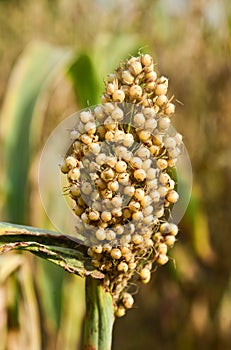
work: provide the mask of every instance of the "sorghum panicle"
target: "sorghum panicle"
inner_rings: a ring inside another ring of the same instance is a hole
[[[163,76],[159,77],[155,71],[152,56],[140,53],[138,57],[132,57],[117,68],[114,74],[109,75],[105,83],[105,92],[102,97],[102,105],[80,112],[78,124],[75,129],[70,132],[73,142],[61,167],[61,171],[66,174],[69,184],[69,194],[73,201],[73,211],[79,219],[77,229],[84,237],[86,245],[89,245],[88,254],[93,266],[105,274],[103,283],[106,289],[112,293],[115,304],[116,316],[123,316],[126,310],[133,306],[133,298],[129,292],[129,281],[139,278],[143,283],[149,283],[154,265],[165,265],[168,261],[168,249],[174,245],[178,231],[177,225],[168,222],[169,213],[173,204],[177,202],[179,196],[175,188],[174,170],[177,159],[181,151],[182,137],[179,133],[172,134],[168,132],[175,106],[167,97],[168,85],[168,79]]]

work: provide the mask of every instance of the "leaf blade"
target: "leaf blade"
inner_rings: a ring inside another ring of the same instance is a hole
[[[12,72],[7,89],[1,113],[1,130],[5,147],[5,167],[4,189],[6,189],[5,204],[5,209],[8,219],[13,222],[23,223],[26,222],[28,210],[28,176],[31,153],[30,132],[33,113],[40,94],[48,80],[56,71],[70,56],[70,51],[56,48],[40,42],[30,43],[19,58]]]
[[[36,255],[42,258],[52,262],[69,272],[76,274],[82,277],[90,275],[95,278],[103,278],[104,274],[98,271],[93,268],[87,255],[87,247],[74,241],[67,236],[61,235],[55,232],[51,231],[46,232],[45,230],[38,229],[38,231],[34,228],[17,225],[12,226],[12,224],[0,223],[0,254],[8,252],[12,250],[27,250]]]

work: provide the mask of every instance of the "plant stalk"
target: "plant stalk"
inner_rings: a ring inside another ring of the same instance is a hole
[[[84,350],[111,350],[112,340],[112,333],[114,321],[114,310],[112,298],[110,293],[106,292],[100,283],[100,281],[89,276],[86,279],[86,314],[84,330]]]

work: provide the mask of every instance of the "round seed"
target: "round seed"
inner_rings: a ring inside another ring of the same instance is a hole
[[[119,196],[117,195],[113,197],[111,201],[112,206],[118,208],[120,208],[122,205],[122,198]]]
[[[122,208],[113,208],[111,212],[113,217],[120,217],[124,214],[123,213],[121,209]]]
[[[150,138],[151,134],[149,131],[145,130],[141,130],[138,134],[140,140],[144,142],[148,140]]]
[[[116,238],[116,234],[113,230],[107,229],[106,232],[106,239],[110,241],[114,240]]]
[[[153,213],[153,209],[152,205],[149,205],[145,207],[142,211],[142,212],[144,216],[148,216]]]
[[[156,189],[158,186],[158,180],[156,179],[152,180],[147,180],[146,185],[149,190],[152,189]]]
[[[84,211],[81,216],[81,220],[85,223],[88,223],[89,221],[88,216]]]
[[[151,277],[151,273],[149,269],[148,268],[144,268],[140,271],[140,275],[139,273],[142,282],[144,283],[148,283],[149,282]]]
[[[68,156],[65,160],[65,163],[68,168],[71,169],[75,168],[77,165],[77,160],[76,158],[72,156]]]
[[[116,311],[115,314],[117,317],[121,317],[125,315],[126,311],[125,307],[121,305],[120,305]]]
[[[154,213],[153,213],[156,218],[161,218],[164,214],[164,209],[162,206],[162,208],[155,210]]]
[[[158,257],[157,262],[158,264],[163,265],[167,263],[169,259],[168,256],[167,256],[164,254],[160,254]]]
[[[159,107],[160,107],[167,103],[168,101],[168,99],[166,95],[164,94],[159,95],[156,99],[155,102]]]
[[[69,169],[69,167],[67,166],[65,161],[64,161],[60,164],[60,168],[63,174],[64,173],[68,173]]]
[[[101,174],[101,178],[106,182],[109,182],[111,180],[115,177],[115,173],[114,172],[111,168],[109,168],[105,169]]]
[[[76,184],[72,184],[74,185],[71,185],[70,190],[70,194],[75,197],[79,197],[81,193],[79,186],[76,185]]]
[[[117,142],[122,141],[124,139],[125,135],[124,131],[120,130],[116,130],[114,136],[114,141]]]
[[[134,77],[128,70],[124,70],[123,72],[122,70],[122,79],[125,84],[129,84],[133,83],[134,79]]]
[[[100,144],[96,143],[91,143],[89,147],[89,150],[95,155],[99,154],[101,149]]]
[[[117,267],[117,270],[120,272],[127,272],[128,270],[128,264],[127,263],[122,261],[122,262],[119,263]]]
[[[142,165],[142,169],[146,171],[151,167],[152,161],[151,159],[147,159],[143,161]]]
[[[83,214],[84,210],[84,208],[79,206],[80,205],[76,205],[74,208],[74,211],[77,216],[81,216]]]
[[[110,130],[108,131],[112,131],[116,129],[117,127],[117,123],[110,117],[109,117],[105,119],[104,124],[105,129]]]
[[[111,181],[107,183],[107,186],[109,190],[113,192],[118,191],[119,187],[119,185],[118,181]]]
[[[112,83],[108,83],[106,89],[107,94],[111,94],[109,95],[113,94],[113,93],[115,90],[115,85]]]
[[[117,120],[115,121],[119,121],[123,119],[124,114],[123,110],[118,107],[117,107],[112,111],[111,115],[112,119]]]
[[[148,148],[144,147],[140,147],[137,152],[138,157],[139,157],[143,160],[148,159],[150,156],[150,150],[149,152]]]
[[[141,182],[145,180],[146,176],[146,174],[145,170],[141,169],[138,169],[134,171],[134,177],[136,180]]]
[[[114,248],[110,251],[112,252],[110,253],[112,258],[115,259],[120,259],[122,254],[121,255],[121,250],[118,248]]]
[[[160,186],[157,191],[159,192],[161,198],[165,197],[168,192],[168,188],[167,188],[164,186]]]
[[[182,144],[183,136],[179,133],[177,133],[174,137],[175,140],[177,145],[178,146]]]
[[[167,149],[174,149],[176,146],[176,142],[174,138],[172,137],[168,137],[164,140],[164,144]]]
[[[122,235],[124,231],[124,227],[122,225],[118,224],[114,226],[114,230],[117,235]]]
[[[108,156],[107,158],[106,156],[105,163],[105,164],[113,168],[115,167],[117,160],[117,158],[112,156]]]
[[[158,168],[162,170],[166,169],[168,166],[168,161],[166,159],[160,158],[159,158],[156,163]]]
[[[117,146],[115,149],[115,155],[116,153],[117,157],[124,158],[124,156],[127,152],[127,148],[126,148],[123,146]]]
[[[106,182],[101,179],[96,179],[95,181],[95,185],[101,190],[102,190],[106,189],[107,185]]]
[[[80,206],[85,207],[85,203],[82,197],[79,197],[77,201],[77,204]]]
[[[115,166],[115,168],[117,172],[122,173],[126,171],[127,167],[127,166],[126,162],[122,161],[118,161]]]
[[[167,235],[166,237],[165,235],[165,242],[168,247],[172,247],[174,244],[176,240],[175,236],[171,235]]]
[[[68,173],[68,178],[72,181],[77,181],[79,179],[80,175],[80,170],[77,168],[73,168],[75,169],[71,169]]]
[[[160,83],[162,84],[157,84],[156,88],[155,89],[155,94],[158,95],[166,95],[167,93],[168,86],[164,83]]]
[[[96,131],[96,126],[94,122],[89,122],[85,125],[85,129],[86,131],[89,135],[93,135]]]
[[[128,196],[133,196],[133,195],[135,191],[135,187],[133,186],[127,186],[125,187],[124,188],[124,194]]]
[[[153,61],[152,57],[148,54],[143,54],[141,57],[141,63],[145,66],[150,66],[153,62]]]
[[[120,173],[118,176],[118,182],[123,185],[124,185],[124,186],[129,184],[129,174],[127,173]]]
[[[145,76],[147,83],[148,83],[148,82],[153,83],[153,87],[152,90],[153,90],[155,86],[154,82],[155,82],[157,78],[157,74],[156,72],[152,70],[152,71],[147,72],[145,75]],[[149,84],[148,84],[147,84],[148,87]]]
[[[98,254],[101,254],[103,250],[103,247],[101,245],[97,245],[92,247],[92,251]]]
[[[145,118],[150,119],[154,119],[154,118],[156,114],[153,108],[147,107],[143,109],[143,113],[145,116]]]
[[[149,206],[152,202],[152,200],[150,196],[149,195],[145,195],[140,201],[140,202],[143,207]]]
[[[99,220],[100,216],[99,212],[98,212],[94,210],[92,211],[90,211],[88,215],[89,219],[93,221],[95,221]]]
[[[116,74],[112,73],[111,73],[107,75],[107,82],[109,83],[113,83],[114,82],[116,78]]]
[[[140,203],[132,200],[129,204],[128,206],[130,211],[135,212],[139,210],[140,208]]]
[[[98,120],[102,120],[104,118],[104,114],[103,109],[101,106],[96,106],[95,110],[94,108],[94,113],[97,119]]]
[[[91,119],[92,121],[92,115],[90,111],[84,111],[80,113],[80,118],[81,122],[85,124],[88,123]]]
[[[157,121],[154,119],[149,119],[145,121],[144,128],[145,129],[152,132],[157,126]]]
[[[139,201],[143,199],[145,195],[145,191],[143,189],[139,188],[137,188],[134,193],[134,197],[138,200],[139,200]]]
[[[132,215],[132,220],[137,221],[141,221],[143,218],[143,213],[140,211],[136,211],[138,212],[134,212]]]
[[[164,235],[168,235],[169,234],[175,236],[176,236],[178,232],[178,228],[177,225],[176,225],[172,223],[166,223],[168,222],[161,224],[160,228],[160,232]]]
[[[153,168],[149,168],[146,173],[147,180],[154,180],[157,176],[157,169]]]
[[[170,149],[168,152],[170,158],[177,158],[178,157],[180,153],[180,149],[176,147],[175,149]]]
[[[86,182],[84,182],[81,187],[82,194],[83,193],[85,194],[88,195],[92,192],[92,188],[90,183]]]
[[[123,102],[125,98],[125,94],[123,90],[119,89],[117,90],[115,90],[112,96],[113,100],[113,101],[118,102]]]
[[[159,202],[160,198],[160,193],[156,190],[155,190],[151,192],[150,195],[151,198],[154,203],[155,203]]]
[[[166,255],[168,248],[166,244],[165,243],[161,243],[157,246],[159,247],[157,248],[159,253],[162,254]]]
[[[134,99],[140,99],[142,96],[142,88],[138,85],[134,85],[130,88],[129,93],[131,98]]]
[[[106,238],[106,234],[104,229],[98,229],[95,234],[96,238],[99,240],[105,240]]]
[[[134,138],[132,134],[128,133],[129,134],[125,134],[124,137],[123,142],[124,146],[128,147],[132,146],[132,145],[134,142]]]
[[[174,190],[170,190],[167,194],[167,200],[171,203],[175,203],[177,202],[179,198],[179,194]]]
[[[143,220],[143,223],[146,225],[150,225],[154,222],[154,218],[153,215],[147,215],[149,216],[145,216]]]
[[[163,130],[168,129],[168,126],[169,128],[171,122],[169,118],[167,117],[163,117],[159,119],[158,123],[158,127]]]
[[[135,76],[136,76],[142,72],[142,66],[140,62],[136,61],[132,62],[129,66],[129,71]]]
[[[142,161],[139,157],[135,157],[131,159],[130,164],[132,168],[135,168],[140,169],[142,166]]]
[[[76,140],[80,135],[80,133],[76,130],[72,130],[70,133],[70,139],[72,140]]]
[[[172,103],[168,103],[165,108],[164,111],[165,114],[168,115],[174,114],[175,110],[175,105]]]
[[[132,237],[132,242],[137,245],[141,244],[143,241],[143,237],[142,236],[138,234],[134,234]]]
[[[134,118],[134,122],[136,126],[141,127],[143,126],[145,122],[145,118],[143,114],[141,113],[139,113],[135,115]]]
[[[105,134],[105,141],[110,142],[114,141],[114,132],[112,131],[107,131]]]
[[[123,298],[123,306],[124,304],[125,308],[129,309],[132,308],[133,304],[134,304],[134,300],[131,294],[127,293],[124,293]]]
[[[106,154],[102,153],[98,155],[97,154],[96,160],[95,160],[97,164],[101,165],[104,164],[105,161],[107,157]]]
[[[109,222],[111,220],[112,216],[110,212],[104,211],[101,213],[101,219],[105,222]]]

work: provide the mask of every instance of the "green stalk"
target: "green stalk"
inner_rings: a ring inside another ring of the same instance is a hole
[[[112,299],[110,293],[106,292],[100,283],[100,281],[89,276],[90,277],[86,277],[86,314],[84,332],[84,350],[110,350],[112,342],[112,333],[114,321],[114,309]]]

